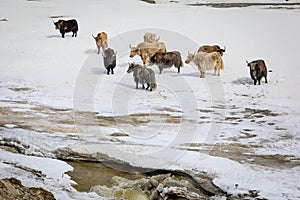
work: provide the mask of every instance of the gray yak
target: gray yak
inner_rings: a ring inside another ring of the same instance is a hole
[[[224,64],[221,57],[220,53],[216,52],[207,53],[203,52],[199,52],[195,54],[188,53],[187,59],[185,61],[186,64],[193,62],[198,66],[198,70],[200,71],[200,78],[205,78],[205,71],[208,70],[214,69],[214,75],[216,75],[216,71],[218,70],[218,76],[220,76],[220,69],[224,70]]]
[[[99,32],[101,33],[98,33],[96,37],[92,34],[92,36],[95,40],[98,51],[98,54],[100,54],[100,49],[101,47],[103,51],[108,47],[107,40],[108,42],[108,38],[107,33],[103,32]]]
[[[102,54],[104,61],[104,65],[107,70],[107,74],[108,76],[111,70],[111,74],[114,74],[114,69],[116,66],[116,52],[114,52],[114,50],[110,48],[107,49],[106,48]]]
[[[139,64],[129,63],[129,66],[127,72],[128,73],[134,72],[133,73],[134,80],[136,84],[136,89],[138,89],[138,83],[142,84],[142,88],[145,89],[144,83],[145,84],[147,84],[147,91],[150,87],[150,91],[153,91],[157,86],[155,76],[155,74],[153,70],[140,65]]]
[[[154,42],[150,43],[146,42],[141,42],[141,43],[136,46],[138,47],[132,47],[131,44],[129,45],[130,51],[130,56],[131,58],[137,55],[139,55],[140,56],[142,60],[144,65],[147,66],[150,64],[150,58],[157,52],[166,52],[166,48],[164,44],[165,43],[158,42]]]
[[[246,59],[247,66],[248,66],[250,70],[250,75],[251,77],[254,81],[254,85],[256,85],[257,81],[260,86],[261,82],[261,78],[264,77],[265,79],[265,83],[267,83],[267,68],[265,63],[264,60],[256,60],[249,63]]]
[[[216,52],[220,53],[221,56],[223,56],[223,54],[226,50],[226,47],[223,48],[225,49],[221,49],[220,46],[216,45],[211,45],[213,46],[207,45],[202,45],[204,46],[200,46],[197,52],[205,52],[207,53]]]
[[[178,69],[178,73],[180,73],[180,68],[183,67],[183,63],[182,61],[180,52],[176,51],[171,51],[173,52],[158,52],[153,55],[150,59],[151,64],[155,64],[158,66],[160,75],[162,72],[163,68],[169,68],[173,66],[173,65]]]

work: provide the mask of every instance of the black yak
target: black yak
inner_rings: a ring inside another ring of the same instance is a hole
[[[171,51],[173,52],[158,52],[153,55],[150,59],[151,64],[155,64],[158,66],[160,75],[162,72],[163,68],[169,68],[174,65],[178,70],[178,73],[180,73],[180,68],[183,67],[183,63],[182,61],[180,52],[176,51]]]
[[[53,21],[54,24],[56,29],[60,29],[59,30],[62,36],[63,39],[65,34],[65,33],[72,32],[73,32],[72,37],[77,37],[78,28],[78,24],[76,20],[74,19],[70,19],[72,20],[59,20],[56,22]]]
[[[261,78],[264,77],[265,79],[265,83],[267,83],[267,68],[265,63],[264,60],[256,60],[249,63],[246,59],[247,66],[248,66],[250,70],[250,75],[253,80],[254,80],[254,85],[256,85],[257,81],[260,86],[260,84]]]

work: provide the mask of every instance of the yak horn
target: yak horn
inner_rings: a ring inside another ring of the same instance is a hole
[[[224,46],[224,53],[226,49],[226,46]]]
[[[129,48],[132,48],[131,43],[129,44]]]
[[[158,42],[160,39],[160,35],[156,41]]]
[[[92,36],[95,40],[97,38],[92,34]]]
[[[247,66],[249,63],[246,59]]]

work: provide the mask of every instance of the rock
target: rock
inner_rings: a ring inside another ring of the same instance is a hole
[[[153,178],[150,178],[149,182],[150,182],[153,187],[157,187],[159,184],[159,182]]]
[[[125,190],[123,197],[123,198],[127,200],[127,199],[130,200],[148,200],[148,198],[141,190],[137,189],[127,189],[129,190]]]

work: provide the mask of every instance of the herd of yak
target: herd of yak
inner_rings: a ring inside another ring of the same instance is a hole
[[[180,68],[183,67],[183,64],[180,52],[176,51],[167,52],[165,44],[159,41],[160,38],[156,36],[156,34],[147,32],[144,36],[144,41],[139,44],[135,48],[129,45],[130,51],[130,57],[140,56],[143,62],[143,66],[135,63],[129,63],[129,67],[127,71],[129,73],[133,72],[134,80],[136,84],[136,88],[138,88],[138,84],[141,84],[143,89],[148,89],[151,91],[156,88],[155,74],[152,69],[148,68],[147,66],[155,64],[158,66],[160,75],[164,68],[176,67],[180,74]],[[220,77],[220,70],[225,68],[222,57],[226,49],[222,49],[217,45],[205,45],[200,47],[196,54],[189,53],[185,61],[186,64],[192,62],[196,64],[200,73],[200,78],[205,78],[205,71],[214,69],[214,76],[217,70]],[[107,74],[114,74],[114,69],[116,65],[116,52],[112,49],[108,47],[108,37],[106,32],[101,32],[96,35],[98,36],[91,35],[95,40],[99,55],[102,48],[102,54],[104,61],[105,68],[107,69]],[[267,84],[267,69],[264,60],[256,60],[251,62],[246,61],[250,71],[250,75],[254,82],[254,86],[258,83],[260,85],[262,77],[264,77]],[[78,30],[78,22],[74,19],[69,20],[59,20],[53,24],[55,24],[55,28],[59,30],[64,39],[65,33],[73,32],[72,37],[76,37]],[[144,84],[148,86],[145,88]]]

